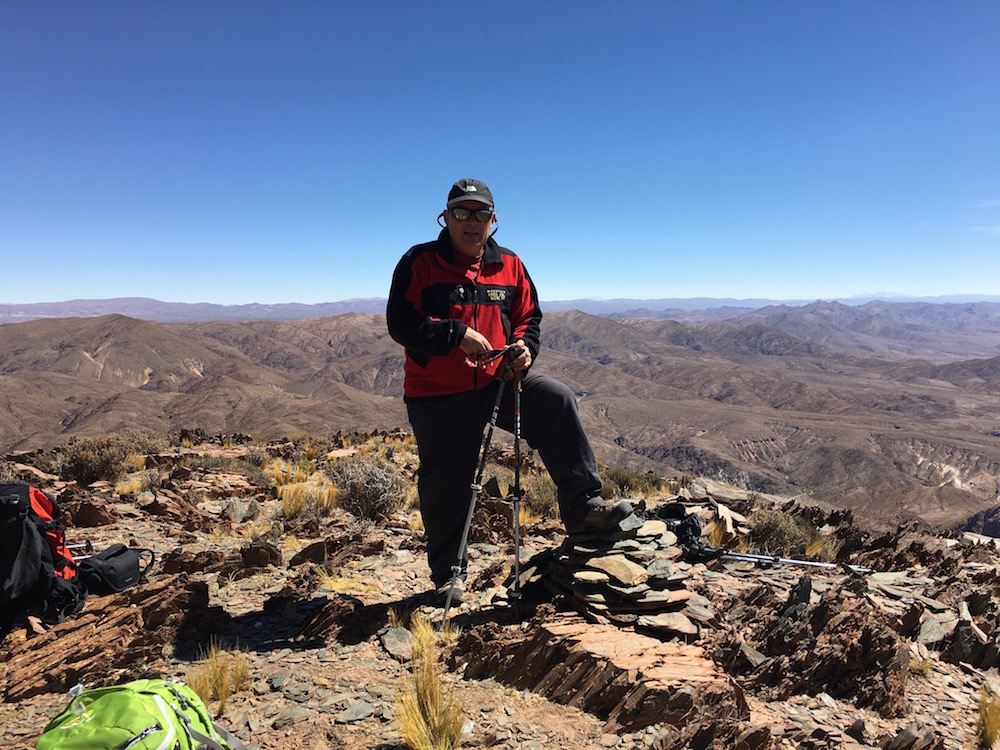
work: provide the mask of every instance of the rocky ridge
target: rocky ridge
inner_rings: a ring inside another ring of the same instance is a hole
[[[444,655],[445,675],[470,721],[466,745],[487,747],[760,748],[974,748],[980,690],[1000,691],[997,681],[1000,571],[994,539],[970,534],[948,538],[931,535],[912,524],[877,536],[853,527],[846,516],[784,503],[786,512],[809,515],[817,527],[843,540],[844,559],[827,566],[755,562],[711,554],[692,555],[667,508],[681,506],[690,514],[718,530],[722,545],[733,550],[746,531],[749,493],[700,478],[673,497],[649,498],[644,513],[626,520],[611,539],[565,538],[558,522],[543,519],[524,527],[520,599],[511,597],[512,538],[502,512],[483,498],[470,557],[469,602],[452,613],[463,633]],[[395,698],[407,683],[411,641],[397,621],[402,612],[443,613],[429,604],[421,535],[411,529],[410,510],[375,526],[338,511],[326,519],[281,519],[280,500],[245,476],[221,470],[183,470],[177,450],[159,459],[178,464],[157,490],[123,497],[101,482],[84,489],[22,462],[16,467],[22,478],[56,495],[66,512],[71,540],[89,539],[98,548],[115,541],[153,549],[158,559],[147,581],[119,595],[89,598],[82,614],[51,628],[25,622],[0,645],[5,670],[0,685],[0,748],[26,748],[65,702],[64,690],[80,680],[91,687],[151,675],[186,678],[204,646],[214,641],[243,649],[249,661],[249,686],[231,697],[221,722],[258,748],[290,747],[400,748]],[[246,448],[209,445],[187,450],[237,453]],[[241,533],[263,522],[269,529],[260,536]]]

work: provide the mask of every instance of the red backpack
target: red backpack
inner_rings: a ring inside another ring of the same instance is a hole
[[[6,630],[18,616],[34,613],[47,623],[57,623],[82,609],[86,592],[77,573],[77,566],[66,544],[64,526],[59,520],[59,509],[55,501],[41,490],[24,483],[0,484],[0,630]]]

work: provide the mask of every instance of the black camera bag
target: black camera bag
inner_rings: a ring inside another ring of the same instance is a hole
[[[150,549],[130,548],[120,543],[114,543],[105,550],[79,561],[78,571],[89,594],[104,595],[120,592],[136,584],[153,564],[154,554]],[[148,556],[149,560],[143,565],[143,557]]]

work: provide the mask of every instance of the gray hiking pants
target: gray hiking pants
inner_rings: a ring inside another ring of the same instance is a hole
[[[405,400],[419,455],[418,490],[421,511],[427,542],[427,553],[433,584],[440,586],[452,577],[452,568],[458,560],[460,542],[472,497],[471,488],[478,466],[485,428],[491,417],[499,382],[475,391],[436,397],[409,398]],[[530,369],[523,379],[521,401],[521,434],[531,448],[536,450],[556,486],[560,513],[563,523],[570,523],[583,514],[583,503],[600,494],[602,486],[591,446],[582,428],[574,394],[566,385]],[[505,387],[497,422],[498,427],[513,433],[513,385],[509,382]],[[463,572],[468,562],[465,555],[461,563]]]

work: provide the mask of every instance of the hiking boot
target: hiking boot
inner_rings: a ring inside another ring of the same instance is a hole
[[[634,513],[633,505],[627,500],[605,499],[599,496],[589,499],[584,505],[581,518],[575,522],[567,524],[567,533],[574,534],[615,530],[622,521]]]
[[[437,588],[435,592],[435,601],[438,606],[442,607],[446,606],[449,593],[451,591],[451,605],[459,605],[464,603],[464,579],[458,578],[446,582]]]

